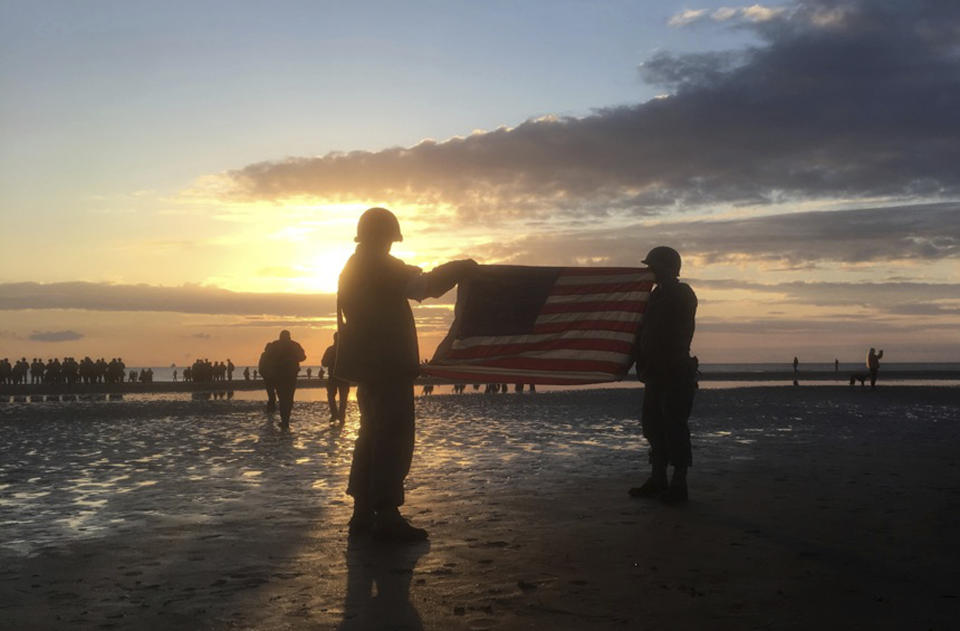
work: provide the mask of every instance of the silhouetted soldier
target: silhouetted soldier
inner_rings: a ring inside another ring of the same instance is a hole
[[[329,376],[327,383],[327,400],[331,415],[330,422],[338,421],[341,425],[345,423],[345,416],[350,387],[350,382],[334,376],[333,372],[336,362],[339,334],[335,332],[332,344],[325,351],[320,364],[328,370]],[[339,395],[339,407],[336,401]]]
[[[298,374],[300,369],[299,363],[307,359],[304,350],[300,344],[292,340],[289,330],[282,330],[277,341],[270,343],[265,351],[266,358],[261,373],[270,375],[275,388],[282,426],[288,427],[292,409]]]
[[[340,334],[334,375],[358,384],[358,399],[361,417],[347,492],[354,497],[354,512],[350,522],[350,533],[371,529],[375,537],[392,540],[421,540],[427,537],[426,531],[411,525],[400,515],[398,507],[404,503],[404,480],[411,464],[415,438],[414,397],[413,387],[420,363],[415,323],[408,300],[442,296],[477,265],[472,261],[447,262],[427,274],[389,255],[393,241],[403,241],[398,220],[389,210],[371,207],[360,217],[357,228],[357,248],[340,275],[338,294],[338,326]]]
[[[682,258],[677,251],[668,247],[660,246],[652,249],[643,261],[655,276],[656,287],[649,297],[637,343],[637,377],[645,383],[642,413],[642,430],[650,445],[651,476],[641,487],[630,488],[630,496],[659,498],[669,504],[687,501],[687,469],[693,463],[688,422],[697,385],[697,358],[690,356],[690,346],[695,328],[695,318],[698,301],[694,292],[687,284],[678,281]],[[674,467],[671,481],[667,481],[667,468],[671,463]]]
[[[883,349],[878,352],[873,348],[870,348],[867,356],[866,363],[869,372],[871,387],[874,388],[877,380],[880,362],[879,360],[883,357]]]
[[[235,366],[229,358],[228,358],[226,366],[226,373],[227,381],[232,381],[232,376],[235,369]]]

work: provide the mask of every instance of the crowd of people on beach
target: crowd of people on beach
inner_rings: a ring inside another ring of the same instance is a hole
[[[229,358],[224,362],[220,361],[212,362],[209,359],[203,358],[194,361],[192,365],[188,366],[183,369],[183,380],[187,382],[203,383],[224,382],[228,382],[233,380],[233,374],[235,370],[235,366]],[[173,375],[173,380],[177,381],[177,372],[175,369]]]
[[[104,384],[122,383],[127,376],[125,364],[121,358],[114,358],[107,362],[103,357],[95,360],[87,356],[79,361],[72,357],[48,359],[45,363],[41,358],[34,358],[28,362],[25,356],[12,364],[8,358],[0,359],[0,384],[18,385],[25,384]],[[129,381],[152,381],[152,370],[145,369],[138,372],[130,371]]]

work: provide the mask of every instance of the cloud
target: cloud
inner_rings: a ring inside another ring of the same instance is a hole
[[[732,279],[692,279],[691,284],[699,288],[707,288],[720,291],[740,290],[781,296],[783,302],[796,304],[845,307],[854,306],[868,307],[877,312],[908,315],[960,315],[960,307],[946,303],[960,300],[960,283],[882,282],[803,282],[763,283],[743,281]],[[861,316],[852,314],[851,319],[860,320]]]
[[[789,7],[771,7],[755,4],[750,6],[738,7],[723,7],[710,11],[706,9],[687,9],[677,13],[668,22],[669,26],[684,27],[694,24],[710,21],[717,22],[739,21],[752,22],[768,22],[787,15],[791,12]]]
[[[217,288],[187,285],[178,287],[79,282],[48,283],[0,283],[0,310],[41,309],[75,309],[99,311],[144,311],[234,315],[254,315],[267,314],[299,317],[328,316],[336,312],[336,298],[334,294],[294,294],[234,292]]]
[[[515,240],[474,247],[478,255],[490,260],[530,264],[575,265],[592,264],[635,265],[649,246],[669,243],[685,256],[700,256],[707,264],[750,259],[777,261],[794,266],[833,261],[849,263],[952,259],[960,258],[960,203],[937,204],[833,211],[815,211],[726,220],[705,220],[661,223],[651,225],[637,224],[614,228],[552,232],[527,236]]]
[[[62,342],[75,341],[84,338],[83,334],[70,330],[64,330],[60,331],[35,331],[27,338],[32,341],[49,342]]]
[[[645,103],[602,109],[587,117],[546,117],[484,133],[373,152],[361,151],[256,163],[226,174],[227,197],[251,200],[273,200],[298,197],[420,205],[453,212],[459,222],[489,223],[514,218],[593,219],[616,215],[644,216],[672,209],[727,204],[765,204],[800,199],[948,199],[960,194],[960,66],[955,45],[960,33],[960,3],[931,0],[797,0],[783,7],[750,6],[724,11],[687,11],[672,20],[678,24],[706,19],[753,31],[761,42],[746,50],[684,55],[658,53],[640,67],[641,76],[649,83],[666,86],[672,94]]]

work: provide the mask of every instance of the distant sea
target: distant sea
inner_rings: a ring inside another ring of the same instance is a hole
[[[754,376],[760,381],[766,376],[793,373],[792,361],[778,363],[727,363],[701,364],[700,371],[708,378],[711,374],[728,373],[735,373],[747,376]],[[885,362],[881,361],[881,379],[885,376],[892,378],[896,374],[921,372],[952,373],[960,373],[960,362]],[[154,381],[166,382],[173,381],[173,371],[177,370],[177,380],[182,380],[183,366],[152,367],[154,374]],[[822,362],[800,362],[799,367],[801,379],[804,374],[834,372],[834,364]],[[838,374],[847,379],[851,373],[866,372],[865,362],[840,362]],[[301,367],[301,377],[305,377],[307,368],[311,368],[314,378],[319,374],[319,366],[307,364]],[[245,366],[237,366],[233,376],[234,380],[242,380]],[[128,366],[126,371],[135,370],[139,371],[141,367]],[[250,366],[251,376],[256,366]]]

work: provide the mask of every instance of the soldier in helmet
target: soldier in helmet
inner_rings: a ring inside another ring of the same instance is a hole
[[[330,421],[345,425],[346,410],[350,387],[350,382],[338,378],[333,375],[333,371],[336,361],[339,335],[334,332],[333,344],[326,349],[320,364],[331,372],[327,384],[327,398],[331,416]],[[339,395],[339,406],[336,400]]]
[[[649,297],[637,343],[637,371],[639,379],[645,383],[642,413],[642,431],[650,446],[651,476],[642,486],[631,488],[629,494],[635,497],[658,497],[668,505],[687,501],[687,469],[693,463],[688,422],[697,385],[697,358],[690,356],[690,345],[694,334],[697,297],[689,285],[678,281],[681,264],[680,254],[671,247],[660,246],[652,249],[643,261],[655,276],[656,287]],[[668,482],[667,467],[673,464],[673,477]]]
[[[261,372],[265,375],[269,375],[274,388],[281,418],[281,427],[288,427],[294,399],[298,374],[300,370],[300,363],[307,358],[301,345],[292,339],[289,331],[284,330],[279,333],[278,339],[268,344],[265,350],[264,364],[261,368]]]
[[[441,296],[472,271],[477,264],[470,260],[448,262],[427,273],[390,255],[391,244],[402,240],[399,223],[393,212],[383,208],[371,208],[364,212],[358,222],[355,251],[342,270],[338,290],[338,337],[336,362],[331,376],[358,384],[357,394],[361,415],[347,492],[354,497],[354,512],[349,525],[351,535],[369,530],[377,538],[398,541],[425,540],[427,531],[410,525],[397,510],[404,502],[404,481],[412,461],[415,433],[413,385],[419,370],[420,360],[414,318],[408,301]]]

